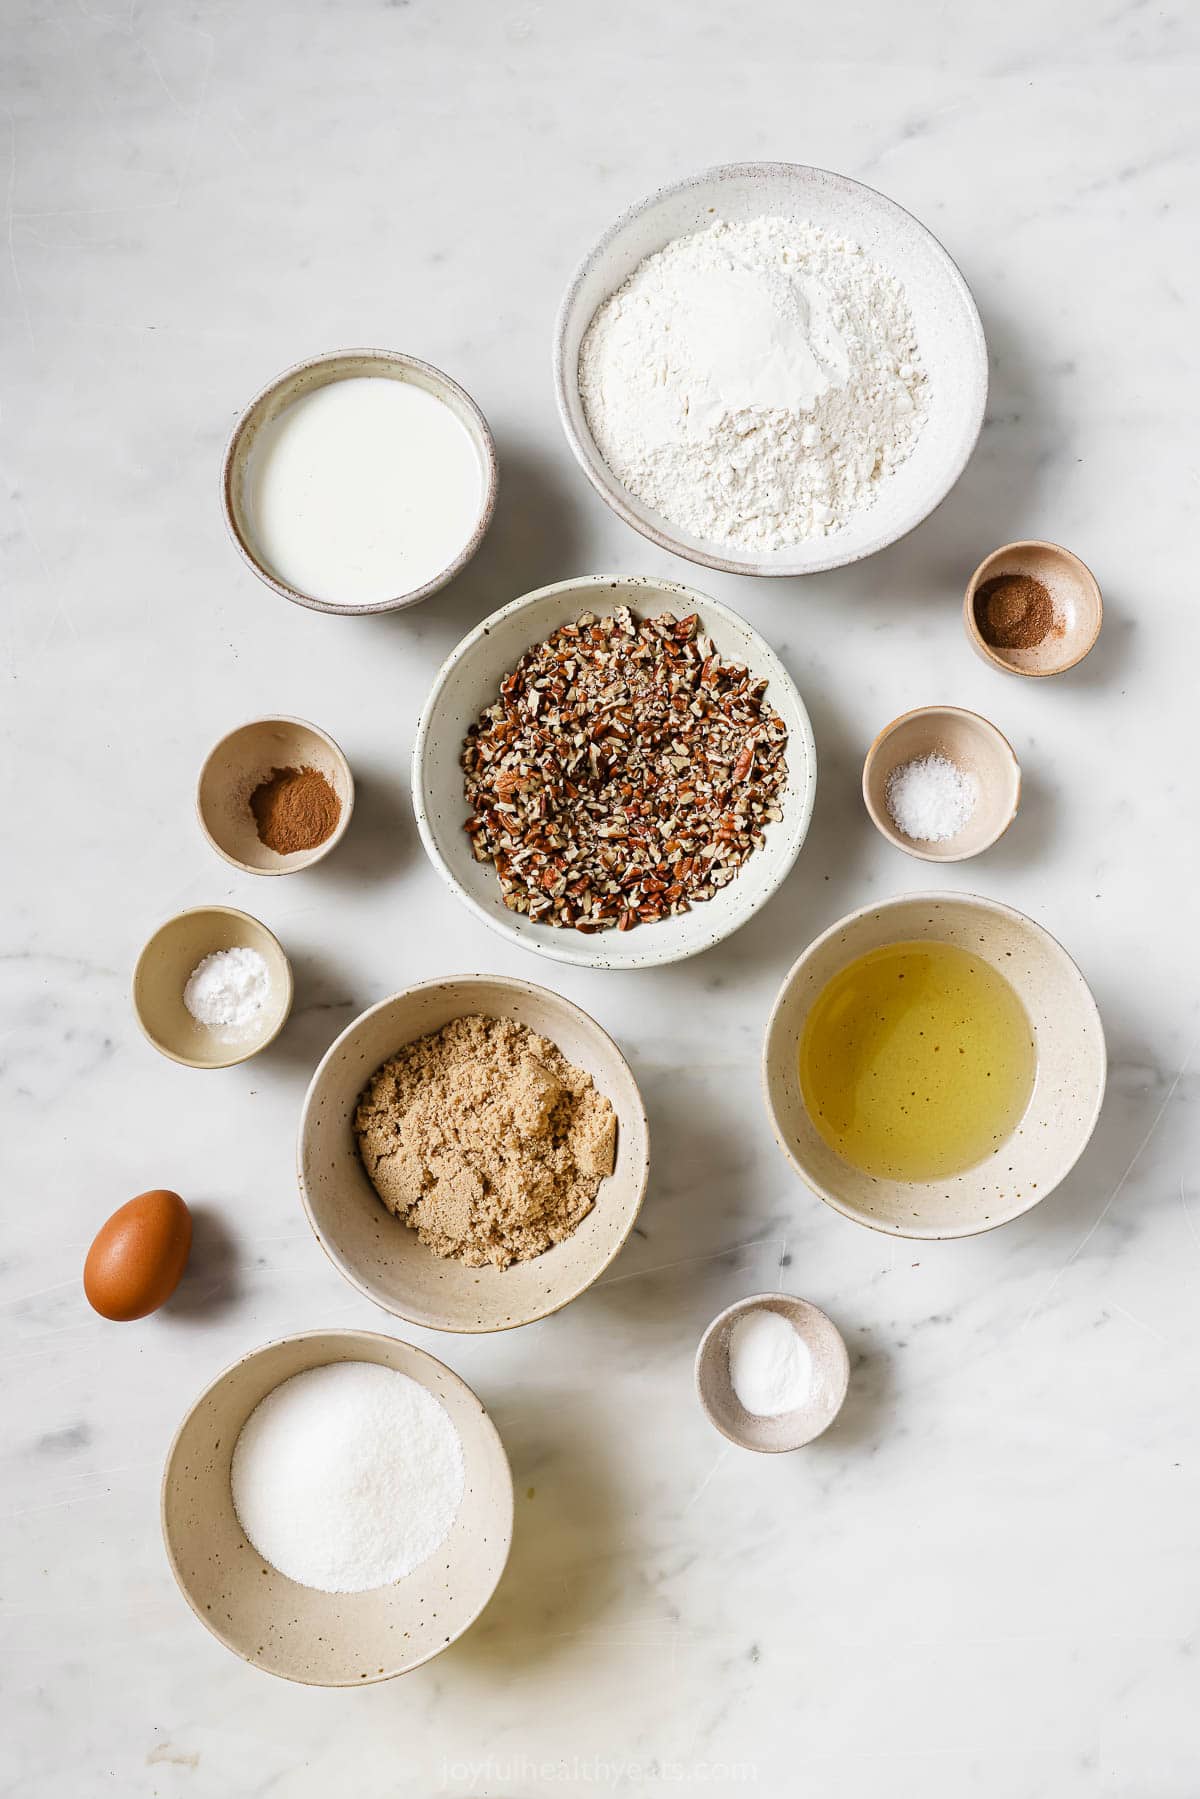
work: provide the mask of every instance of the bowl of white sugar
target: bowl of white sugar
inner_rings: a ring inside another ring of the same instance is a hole
[[[161,1519],[168,1560],[184,1597],[202,1623],[231,1651],[268,1673],[314,1686],[356,1686],[393,1677],[423,1664],[463,1634],[490,1599],[506,1563],[512,1533],[513,1499],[509,1461],[493,1424],[473,1391],[443,1363],[409,1344],[369,1331],[338,1330],[308,1333],[267,1343],[221,1373],[189,1410],[169,1451],[162,1484]]]
[[[328,353],[299,364],[277,377],[252,400],[233,430],[222,469],[222,508],[235,545],[252,571],[276,592],[299,604],[324,612],[356,614],[384,612],[414,605],[446,585],[474,555],[492,519],[498,480],[495,446],[484,415],[466,391],[442,371],[410,355],[365,348]]]
[[[988,388],[984,333],[969,287],[947,252],[925,227],[892,200],[843,176],[804,165],[754,162],[715,168],[659,191],[620,218],[582,262],[562,302],[554,347],[558,405],[567,439],[587,478],[618,515],[653,542],[692,561],[734,573],[792,577],[859,561],[908,533],[938,505],[961,475],[981,429]]]

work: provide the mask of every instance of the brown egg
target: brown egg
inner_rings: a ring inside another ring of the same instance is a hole
[[[84,1291],[89,1303],[101,1316],[116,1321],[130,1321],[146,1316],[161,1307],[174,1291],[186,1267],[192,1239],[192,1216],[180,1195],[168,1190],[151,1190],[136,1197],[117,1210],[102,1227],[90,1247],[84,1266]]]

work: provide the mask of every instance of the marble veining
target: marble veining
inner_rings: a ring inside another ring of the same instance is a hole
[[[558,1791],[754,1793],[810,1799],[1195,1799],[1200,1241],[1192,672],[1200,643],[1194,572],[1195,94],[1200,18],[1184,1],[798,6],[501,1],[13,2],[0,59],[0,611],[2,851],[0,1339],[5,1392],[0,1791],[20,1799],[194,1799],[529,1795]],[[276,1334],[334,1326],[394,1327],[331,1268],[306,1227],[293,1173],[296,1119],[312,1068],[353,1013],[411,980],[475,970],[540,979],[589,1009],[629,1054],[649,1108],[654,1169],[639,1227],[603,1281],[559,1316],[494,1339],[397,1331],[444,1358],[481,1394],[511,1453],[518,1502],[512,1564],[478,1627],[426,1669],[367,1692],[311,1693],[254,1673],[200,1630],[173,1586],[158,1534],[158,1476],[181,1414],[219,1369]],[[623,208],[664,182],[724,160],[805,159],[878,185],[939,234],[973,286],[989,340],[992,388],[981,445],[945,505],[914,535],[860,566],[798,582],[757,583],[684,565],[613,519],[572,465],[553,410],[549,336],[575,260]],[[740,610],[782,655],[812,714],[820,774],[811,833],[783,890],[741,932],[692,963],[620,975],[548,964],[501,940],[448,898],[419,848],[406,783],[414,725],[433,671],[481,616],[536,586],[597,570],[690,581]],[[853,906],[921,888],[982,892],[1028,911],[1066,944],[1094,988],[1109,1038],[1110,1092],[1091,1148],[1061,1189],[1028,1215],[980,1239],[914,1244],[858,1229],[804,1191],[769,1137],[757,1053],[774,991],[802,945]],[[216,495],[222,446],[241,407],[274,374],[315,351],[364,343],[407,350],[449,370],[478,399],[498,440],[500,503],[483,551],[445,594],[393,618],[328,618],[290,606],[256,583],[227,542]],[[156,1058],[132,1020],[127,981],[140,944],[168,914],[201,903],[240,905],[275,930],[296,968],[296,1009],[275,1047],[241,1068],[203,1075]],[[211,854],[193,818],[193,782],[208,747],[244,719],[278,711],[314,719],[346,748],[359,794],[348,839],[318,868],[274,883],[239,874]],[[711,1431],[692,1396],[692,1353],[709,1318],[744,1293],[783,1285],[836,1319],[853,1358],[847,1405],[829,1435],[794,1457],[750,1458]],[[978,862],[917,868],[874,832],[857,791],[864,750],[888,718],[927,702],[976,708],[1010,737],[1027,777],[1017,822]],[[1019,535],[1063,540],[1096,570],[1107,608],[1098,649],[1062,681],[1022,684],[982,666],[962,636],[961,589],[983,553]],[[197,1213],[192,1271],[167,1311],[124,1328],[90,1314],[79,1282],[87,1242],[116,1204],[160,1183],[179,1188]]]

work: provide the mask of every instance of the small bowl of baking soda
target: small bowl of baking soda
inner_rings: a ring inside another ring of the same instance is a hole
[[[762,1453],[787,1452],[809,1444],[832,1424],[843,1404],[849,1383],[849,1359],[843,1338],[831,1319],[815,1305],[789,1294],[758,1294],[732,1304],[713,1320],[702,1338],[696,1358],[695,1379],[701,1406],[716,1429],[737,1446]]]
[[[1020,766],[1008,740],[995,726],[976,713],[958,707],[934,706],[913,710],[892,721],[874,740],[863,763],[862,792],[867,811],[883,837],[917,859],[946,862],[963,860],[983,852],[998,840],[1017,814],[1021,787]]]

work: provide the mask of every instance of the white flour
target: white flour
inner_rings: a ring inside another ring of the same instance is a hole
[[[880,482],[908,455],[923,422],[927,390],[912,321],[901,285],[850,242],[809,223],[763,217],[736,224],[719,222],[648,257],[598,310],[580,347],[580,387],[590,430],[606,462],[627,489],[664,518],[707,541],[758,550],[778,548],[833,531],[873,500]]]

